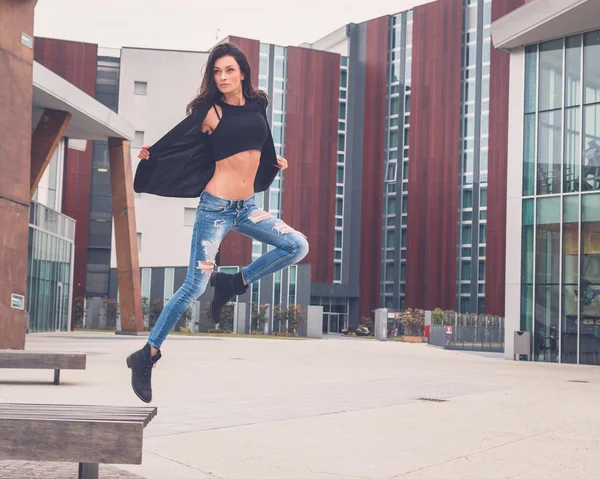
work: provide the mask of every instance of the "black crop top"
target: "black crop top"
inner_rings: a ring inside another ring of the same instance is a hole
[[[253,150],[261,151],[268,136],[268,124],[263,114],[260,110],[261,106],[258,102],[247,101],[243,106],[230,105],[218,99],[217,103],[222,107],[222,114],[219,118],[219,123],[208,137],[214,156],[214,161],[219,161],[244,151]],[[218,110],[214,108],[218,116]]]

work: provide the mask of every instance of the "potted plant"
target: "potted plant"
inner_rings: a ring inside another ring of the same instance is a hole
[[[403,339],[406,342],[414,342],[419,343],[423,341],[423,335],[425,320],[424,310],[414,310],[410,308],[401,313],[401,322],[404,328],[405,333]]]
[[[107,330],[115,330],[116,326],[117,314],[119,305],[117,301],[107,297],[102,298],[102,302],[106,312],[107,324]]]
[[[265,325],[268,319],[267,316],[267,305],[259,305],[253,302],[252,306],[251,317],[251,335],[262,335],[264,330]]]

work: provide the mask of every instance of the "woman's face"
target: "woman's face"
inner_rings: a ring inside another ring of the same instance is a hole
[[[231,56],[224,56],[215,61],[213,73],[215,82],[220,92],[224,94],[237,92],[242,90],[242,82],[244,79],[244,75],[241,71],[237,61]]]

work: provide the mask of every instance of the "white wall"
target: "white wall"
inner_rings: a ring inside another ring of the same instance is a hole
[[[135,129],[144,132],[144,144],[152,144],[185,117],[186,104],[195,96],[200,85],[208,54],[203,52],[192,52],[123,48],[121,52],[121,63],[119,97],[119,115],[123,117],[135,125]],[[184,225],[184,207],[197,208],[198,198],[186,199],[164,198],[152,195],[143,194],[135,199],[137,231],[142,233],[142,249],[139,255],[140,267],[175,267],[188,265],[192,227]],[[147,96],[134,94],[134,81],[147,82]],[[139,151],[132,143],[132,166],[134,175],[139,160],[137,158]],[[116,267],[115,243],[113,230],[111,267]]]
[[[302,47],[337,53],[343,56],[349,56],[349,40],[346,34],[347,30],[347,26],[344,26],[311,44],[312,43],[307,43],[300,45]]]
[[[513,359],[514,343],[514,331],[520,330],[521,282],[521,251],[523,150],[524,104],[524,49],[520,48],[511,52],[510,65],[509,104],[508,154],[507,175],[507,189],[506,286],[505,311],[505,359]]]
[[[64,137],[59,143],[39,183],[33,199],[39,203],[58,212],[62,212],[62,199],[63,183],[64,161],[66,146],[66,140]]]

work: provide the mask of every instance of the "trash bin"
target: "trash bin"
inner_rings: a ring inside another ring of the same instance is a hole
[[[514,331],[514,351],[513,360],[518,355],[520,361],[523,356],[527,356],[527,360],[531,360],[531,333],[527,331]]]

